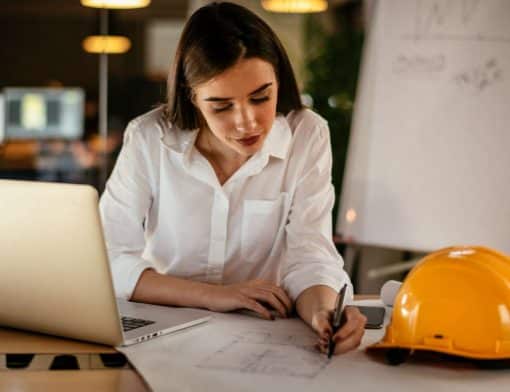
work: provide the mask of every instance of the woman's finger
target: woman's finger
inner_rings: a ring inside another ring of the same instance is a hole
[[[242,306],[247,309],[251,310],[262,316],[265,319],[270,320],[274,320],[274,316],[272,315],[271,315],[270,311],[254,299],[245,296],[243,301],[242,302]]]
[[[312,318],[312,327],[318,334],[321,339],[327,339],[331,336],[333,331],[330,323],[332,312],[324,310],[315,313]]]
[[[342,340],[335,339],[335,351],[334,349],[335,354],[340,354],[345,353],[354,349],[358,347],[364,334],[364,323],[360,322],[357,327],[353,332],[353,333],[346,338]]]
[[[260,302],[260,301],[264,302],[270,305],[274,309],[283,317],[287,317],[286,311],[285,307],[280,301],[272,292],[265,290],[257,288],[252,288],[248,290],[247,289],[246,293],[249,297],[254,299]]]
[[[322,353],[326,354],[327,352],[327,344],[323,344],[319,342],[315,346],[316,349]]]
[[[272,289],[273,292],[283,304],[284,304],[288,314],[292,311],[292,301],[286,291],[280,287],[276,286],[273,286]]]
[[[328,338],[323,337],[319,337],[319,343],[323,344],[327,344],[329,340]]]
[[[291,313],[293,306],[292,302],[285,290],[280,287],[274,285],[270,285],[269,289],[273,294],[277,296],[279,300],[283,303],[286,309],[286,311],[288,315]]]
[[[346,339],[350,335],[357,329],[360,322],[365,323],[366,319],[364,315],[362,315],[358,308],[351,306],[347,306],[344,311],[345,313],[346,321],[344,325],[335,333],[335,337],[342,339],[340,340]]]
[[[255,288],[266,290],[272,293],[277,296],[279,300],[283,303],[289,314],[292,309],[292,302],[286,292],[280,287],[268,281],[257,279],[248,282],[248,286]]]

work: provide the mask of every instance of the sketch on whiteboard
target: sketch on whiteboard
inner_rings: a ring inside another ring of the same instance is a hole
[[[417,76],[424,75],[428,76],[441,73],[445,69],[446,61],[444,54],[439,53],[431,55],[413,54],[407,54],[401,53],[395,57],[392,65],[393,73],[408,76]]]
[[[441,31],[446,32],[447,27],[464,26],[474,22],[480,13],[479,4],[479,0],[443,0],[425,1],[421,0],[418,5],[418,11],[416,15],[416,30],[418,35],[425,35]]]
[[[314,348],[316,338],[309,335],[279,333],[275,332],[248,331],[235,336],[229,343],[200,362],[196,367],[218,370],[228,370],[243,373],[247,373],[307,378],[311,379],[317,376],[328,363],[328,359]]]
[[[480,92],[503,78],[503,73],[502,69],[495,58],[491,58],[483,64],[461,72],[454,76],[454,80],[459,86],[473,89]]]
[[[506,7],[505,0],[415,0],[414,23],[414,31],[404,35],[403,39],[422,40],[444,40],[467,41],[504,42],[510,42],[510,36],[506,27],[505,16]],[[491,13],[493,9],[501,11],[501,15]],[[489,23],[498,18],[502,18],[499,22]]]

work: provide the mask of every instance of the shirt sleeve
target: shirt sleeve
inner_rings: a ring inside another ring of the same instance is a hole
[[[149,261],[141,258],[145,247],[144,222],[152,202],[152,195],[150,181],[149,150],[143,135],[136,122],[131,122],[125,131],[123,145],[113,170],[100,201],[100,211],[116,296],[125,299],[130,299],[141,274],[145,269],[154,267]]]
[[[286,246],[282,274],[282,285],[294,301],[307,288],[317,285],[326,285],[337,291],[346,283],[348,284],[346,299],[351,301],[353,294],[353,289],[349,277],[343,268],[343,260],[337,251],[332,239],[332,210],[334,203],[334,188],[331,181],[332,157],[328,125],[325,123],[317,125],[308,141],[307,155],[304,161],[302,173],[298,179],[286,229]]]

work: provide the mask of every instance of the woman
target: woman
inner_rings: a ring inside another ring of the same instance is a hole
[[[229,3],[214,3],[197,10],[185,25],[168,82],[168,101],[166,105],[133,120],[126,129],[123,147],[101,200],[100,206],[117,295],[134,301],[178,306],[199,307],[221,312],[247,308],[267,319],[274,318],[270,310],[278,312],[281,317],[287,317],[294,307],[301,318],[319,334],[318,348],[324,352],[331,333],[330,318],[338,290],[345,282],[352,289],[332,240],[331,220],[334,192],[331,182],[331,153],[327,123],[317,115],[302,107],[295,79],[287,56],[279,40],[265,22],[243,7]],[[346,324],[334,335],[335,353],[345,352],[358,347],[364,331],[365,319],[354,306],[346,309]]]

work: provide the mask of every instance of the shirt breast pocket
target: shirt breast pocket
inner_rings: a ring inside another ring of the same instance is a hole
[[[254,262],[265,261],[273,248],[278,237],[279,232],[283,230],[286,218],[283,216],[286,212],[287,193],[281,193],[277,199],[271,200],[245,200],[243,206],[243,211],[241,241],[241,256],[244,262]]]

